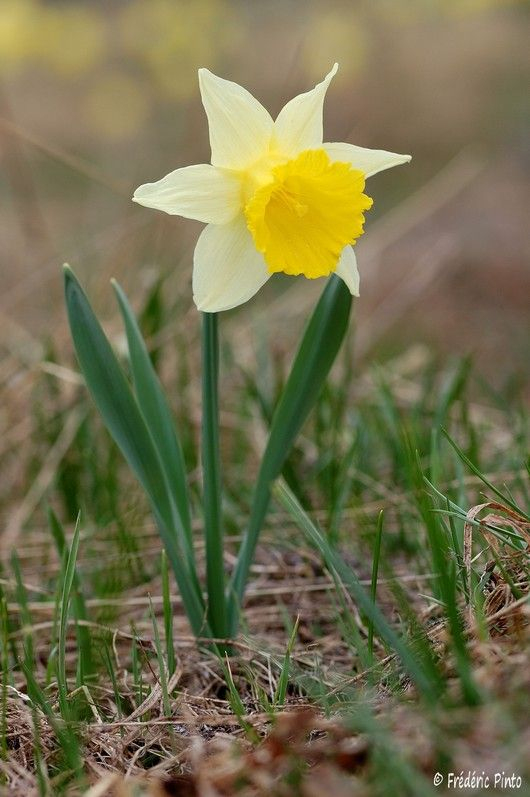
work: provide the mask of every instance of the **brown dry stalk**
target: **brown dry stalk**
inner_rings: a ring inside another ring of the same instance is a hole
[[[486,565],[485,573],[490,572],[496,583],[484,603],[489,628],[495,620],[511,611],[515,611],[528,600],[528,568],[523,566],[530,548],[530,524],[525,517],[500,502],[489,501],[473,507],[468,511],[464,527],[463,558],[468,584],[471,584],[472,548],[474,523],[479,522],[483,535],[494,554],[495,558]],[[507,554],[503,553],[503,547],[497,536],[491,531],[491,526],[510,526],[527,544],[527,551],[512,550]],[[503,576],[493,576],[493,570],[500,560],[513,576],[525,594],[519,599],[514,595],[510,585]],[[468,594],[468,618],[471,626],[473,619],[471,596]],[[482,519],[477,521],[478,516],[485,510],[493,510]]]

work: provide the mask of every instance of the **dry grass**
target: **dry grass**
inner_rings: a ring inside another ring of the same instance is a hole
[[[371,713],[409,766],[429,776],[437,769],[440,731],[448,736],[454,769],[477,769],[477,761],[490,772],[512,769],[524,774],[530,736],[527,729],[514,743],[506,725],[521,722],[524,705],[516,702],[530,687],[526,654],[530,637],[530,616],[527,560],[514,553],[501,557],[502,572],[494,562],[486,564],[486,634],[473,623],[467,631],[476,679],[488,694],[488,702],[476,709],[441,710],[428,717],[408,679],[402,679],[398,694],[384,685],[395,675],[396,659],[376,647],[382,668],[375,683],[354,658],[350,644],[338,634],[336,601],[332,583],[311,551],[280,551],[265,543],[256,564],[246,614],[250,632],[237,643],[230,669],[246,713],[236,714],[227,689],[225,672],[219,661],[183,632],[185,625],[174,597],[177,667],[168,685],[172,713],[166,714],[146,605],[150,596],[162,626],[160,582],[157,578],[114,599],[88,602],[91,610],[103,612],[113,606],[113,622],[89,624],[96,638],[109,640],[120,703],[109,679],[101,678],[84,690],[92,718],[79,728],[85,769],[89,782],[85,796],[175,795],[264,797],[268,795],[311,797],[322,794],[338,796],[371,794],[371,773],[378,764],[377,733],[355,729],[355,706],[327,717],[297,684],[302,675],[317,677],[327,693],[359,694],[369,701]],[[55,733],[44,713],[28,699],[22,672],[7,693],[7,757],[0,766],[9,783],[5,796],[39,795],[35,765],[35,726],[37,722],[42,757],[50,763],[58,753]],[[276,690],[285,643],[285,616],[299,616],[299,635],[293,654],[293,674],[286,708],[271,713],[264,710],[259,691],[272,695]],[[421,617],[448,678],[458,687],[446,626],[438,607],[433,606]],[[36,601],[29,605],[34,617],[33,636],[41,679],[45,681],[53,603]],[[25,578],[36,593],[42,576],[38,537],[36,551],[25,545]],[[135,639],[143,657],[146,697],[140,703],[131,670],[131,641]],[[410,597],[423,593],[426,579],[403,572],[401,582]],[[362,636],[368,631],[354,606],[349,607]],[[379,601],[390,606],[392,597],[382,580]],[[67,656],[74,665],[76,649],[72,626]],[[513,600],[505,574],[517,584],[521,598]],[[53,684],[45,691],[51,707],[56,706],[57,694]],[[146,534],[145,551],[154,555],[150,536]]]

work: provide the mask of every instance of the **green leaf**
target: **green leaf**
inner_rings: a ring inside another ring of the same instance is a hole
[[[123,289],[116,281],[112,280],[112,284],[116,294],[126,331],[132,375],[138,404],[150,431],[167,476],[170,488],[175,497],[182,522],[191,539],[191,525],[185,466],[181,448],[170,409],[149,355],[137,322]]]
[[[370,593],[371,601],[375,604],[376,600],[379,566],[383,529],[384,510],[380,509],[377,524],[373,555]],[[370,659],[373,659],[373,636],[374,630],[373,621],[371,618],[368,623],[368,647]]]
[[[76,632],[79,657],[77,679],[77,686],[81,686],[85,683],[86,679],[95,673],[95,669],[92,654],[92,643],[89,628],[84,624],[88,619],[88,615],[81,585],[77,573],[74,568],[72,585],[73,589],[72,598],[73,612],[76,620]],[[58,554],[61,559],[65,556],[70,558],[70,552],[63,526],[52,508],[48,506],[47,511],[49,527],[55,542]],[[78,521],[75,528],[74,539],[78,533]]]
[[[232,579],[229,597],[229,621],[230,632],[233,637],[237,630],[239,611],[259,535],[269,506],[271,484],[280,474],[294,442],[316,401],[335,359],[347,330],[352,299],[349,290],[339,277],[332,275],[327,284],[307,326],[289,376],[274,414],[268,441],[261,464],[254,494],[249,525],[242,543]]]
[[[332,276],[327,284],[305,331],[290,373],[273,417],[269,438],[261,468],[271,482],[279,474],[297,436],[315,403],[338,353],[348,326],[352,297],[344,282],[336,276]]]
[[[377,634],[399,657],[404,667],[418,688],[430,702],[436,702],[440,694],[440,684],[429,677],[414,651],[390,626],[381,611],[361,584],[354,572],[334,549],[309,517],[287,486],[281,479],[274,485],[274,496],[291,516],[310,541],[320,553],[331,572],[335,573],[348,590],[359,609],[366,615]]]
[[[116,294],[125,326],[133,379],[138,403],[152,436],[167,476],[171,492],[175,497],[182,522],[191,540],[191,524],[186,473],[182,451],[171,412],[132,309],[122,288],[116,281],[112,279],[112,286]]]
[[[274,697],[274,707],[283,707],[287,696],[287,689],[289,684],[291,659],[297,637],[299,625],[299,615],[293,626],[285,654],[280,675]]]
[[[519,506],[507,495],[498,489],[481,471],[466,455],[449,434],[446,429],[442,428],[441,431],[444,436],[465,465],[504,503],[509,506],[512,510],[521,515],[530,521],[530,514],[527,513]]]
[[[133,396],[128,382],[96,317],[80,285],[71,270],[65,267],[65,296],[70,326],[78,360],[88,388],[109,431],[156,508],[166,521],[171,515],[166,485],[161,470],[160,461],[143,417]]]
[[[161,560],[161,569],[164,623],[166,655],[168,675],[170,679],[176,669],[176,661],[174,645],[173,626],[173,615],[170,591],[169,578],[169,570],[167,556],[163,549]]]
[[[78,360],[88,388],[105,424],[149,498],[170,561],[175,574],[189,620],[196,635],[211,633],[204,622],[204,602],[198,589],[196,575],[189,570],[189,559],[182,544],[186,537],[184,529],[175,525],[176,517],[162,464],[143,416],[133,395],[129,384],[95,315],[86,296],[71,269],[65,266],[65,294],[69,323]]]
[[[65,565],[62,575],[62,582],[63,586],[61,597],[58,648],[57,683],[60,708],[63,719],[68,719],[69,715],[68,697],[68,688],[66,670],[66,643],[68,618],[72,588],[76,577],[76,565],[80,539],[80,515],[77,516],[71,547],[64,546],[63,557]]]
[[[164,471],[173,508],[178,514],[176,525],[183,528],[186,538],[183,542],[189,561],[190,573],[196,572],[192,543],[191,523],[185,466],[181,448],[172,417],[171,411],[150,358],[136,319],[125,294],[117,282],[113,280],[112,284],[116,294],[126,331],[131,369],[137,402],[154,443]]]

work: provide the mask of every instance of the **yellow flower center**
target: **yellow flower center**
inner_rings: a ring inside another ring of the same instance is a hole
[[[294,159],[282,163],[274,156],[266,163],[261,161],[248,173],[245,185],[247,198],[244,210],[247,226],[253,237],[256,247],[263,255],[270,271],[315,278],[328,275],[335,270],[344,247],[355,242],[363,232],[364,212],[372,206],[372,199],[363,193],[365,183],[364,174],[343,162],[332,162],[323,149],[304,151]]]

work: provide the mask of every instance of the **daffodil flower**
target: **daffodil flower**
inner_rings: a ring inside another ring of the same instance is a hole
[[[365,179],[383,170],[409,161],[411,156],[359,147],[348,143],[323,143],[323,103],[327,89],[338,68],[336,63],[325,79],[311,90],[297,96],[287,103],[274,121],[263,106],[243,87],[218,77],[205,68],[198,71],[202,101],[208,118],[211,149],[211,164],[194,165],[175,170],[157,182],[139,186],[134,195],[134,201],[143,205],[207,223],[197,243],[194,255],[193,292],[196,305],[200,311],[217,312],[232,308],[249,300],[274,273],[281,272],[313,279],[335,273],[342,278],[353,295],[359,294],[359,278],[353,245],[363,233],[364,213],[372,206],[372,199],[364,193]]]

